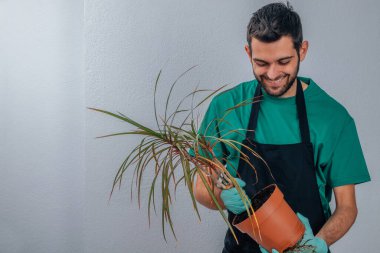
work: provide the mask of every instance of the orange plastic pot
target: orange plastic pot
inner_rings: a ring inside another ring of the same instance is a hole
[[[251,198],[252,203],[256,203],[259,198],[263,198],[264,195],[271,195],[250,217],[247,212],[234,217],[232,224],[242,232],[247,234],[270,253],[272,249],[275,249],[281,253],[285,250],[295,245],[302,237],[305,231],[305,227],[285,200],[283,194],[280,190],[277,185],[273,184],[266,187]]]

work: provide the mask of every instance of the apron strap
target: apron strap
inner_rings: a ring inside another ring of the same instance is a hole
[[[252,130],[251,131],[247,131],[246,138],[248,141],[251,140],[253,141],[255,137],[255,131],[256,129],[259,112],[260,107],[260,103],[262,99],[262,86],[260,82],[258,82],[255,92],[252,105],[251,108],[251,113],[248,126],[248,130]]]
[[[310,136],[309,127],[306,110],[305,100],[301,82],[297,77],[297,84],[296,101],[297,111],[299,122],[299,126],[301,135],[301,139],[303,143],[310,143]],[[251,140],[253,141],[255,137],[255,132],[257,125],[258,117],[260,108],[260,104],[262,96],[262,86],[260,82],[259,82],[256,89],[251,109],[251,113],[248,128],[251,131],[247,131],[246,138],[249,142]]]
[[[304,143],[310,143],[310,136],[309,127],[306,109],[306,105],[303,91],[301,82],[297,77],[297,85],[296,102],[298,115],[300,131],[303,144]]]

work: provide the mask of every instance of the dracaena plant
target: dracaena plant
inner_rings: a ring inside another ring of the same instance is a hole
[[[114,192],[115,187],[120,187],[123,181],[123,176],[128,168],[134,168],[131,186],[132,188],[134,182],[137,189],[137,198],[140,207],[141,186],[144,173],[153,173],[153,178],[149,189],[148,206],[148,219],[150,225],[151,208],[156,212],[156,204],[155,197],[156,187],[160,187],[161,193],[162,230],[165,241],[165,223],[169,224],[174,237],[176,237],[170,212],[173,198],[178,185],[182,183],[186,185],[195,211],[200,220],[200,216],[193,188],[196,175],[202,180],[214,204],[237,240],[231,224],[219,203],[214,193],[214,187],[227,189],[232,187],[236,187],[246,206],[247,210],[251,208],[250,213],[254,213],[248,199],[239,185],[215,155],[214,146],[220,142],[238,151],[242,159],[249,163],[248,156],[241,152],[239,146],[244,146],[253,153],[255,152],[242,143],[230,139],[224,138],[229,132],[220,137],[204,135],[197,130],[197,122],[194,118],[194,111],[206,101],[226,87],[226,84],[215,90],[203,89],[196,89],[184,97],[177,105],[175,111],[169,115],[168,111],[170,99],[174,88],[180,79],[194,67],[192,67],[180,75],[172,84],[166,99],[165,109],[163,118],[157,114],[156,93],[162,70],[158,73],[154,87],[154,113],[156,128],[145,126],[137,122],[131,118],[119,112],[115,113],[102,109],[90,107],[88,109],[105,114],[123,121],[137,129],[96,137],[101,138],[128,135],[137,135],[141,137],[141,141],[129,153],[120,166],[115,176],[110,195]],[[252,103],[253,99],[249,99],[227,110],[222,118],[213,120],[221,122],[230,111],[244,105]],[[181,107],[186,99],[192,98],[192,105],[190,109],[185,109]],[[194,105],[194,96],[208,92],[201,100]],[[180,114],[185,115],[183,121],[176,124],[175,119]],[[235,129],[234,132],[238,132],[243,129]],[[194,154],[188,153],[191,148]],[[162,182],[158,185],[158,180]]]
[[[148,204],[148,219],[150,225],[151,209],[156,213],[156,204],[155,197],[156,187],[160,187],[161,193],[162,233],[166,242],[165,223],[169,224],[175,239],[177,239],[175,233],[170,211],[174,195],[178,185],[182,183],[186,185],[190,197],[195,211],[200,221],[200,216],[193,188],[196,175],[201,179],[212,201],[215,205],[237,241],[234,231],[214,193],[214,187],[227,189],[235,186],[243,201],[249,214],[253,216],[257,226],[259,226],[254,211],[242,189],[226,168],[215,155],[214,146],[221,143],[237,151],[241,158],[256,172],[247,155],[240,151],[242,145],[250,152],[260,159],[262,159],[254,150],[240,142],[223,137],[234,131],[239,134],[242,129],[235,129],[225,133],[220,137],[205,135],[199,132],[197,128],[197,122],[194,118],[194,111],[206,101],[226,87],[226,84],[215,90],[197,88],[182,99],[171,114],[167,113],[173,89],[181,78],[195,66],[182,73],[171,85],[170,90],[166,98],[164,116],[159,116],[157,112],[156,93],[162,70],[158,73],[154,87],[154,114],[156,129],[146,126],[119,112],[115,113],[102,109],[90,107],[88,109],[102,113],[123,121],[137,129],[124,132],[115,133],[97,137],[101,138],[128,135],[137,135],[141,137],[141,141],[129,153],[122,163],[115,175],[110,195],[114,192],[115,187],[120,187],[123,181],[123,177],[128,168],[133,167],[134,171],[131,181],[131,195],[133,184],[137,189],[137,198],[140,207],[141,186],[144,173],[149,173],[153,175],[149,191]],[[225,118],[231,111],[259,100],[261,98],[250,98],[226,110],[222,118],[213,120],[220,122],[225,122]],[[185,100],[192,98],[192,105],[190,109],[183,109],[182,106]],[[201,100],[194,105],[194,96],[208,92]],[[298,244],[287,252],[297,252],[306,246]],[[176,124],[175,118],[180,114],[185,115],[183,121]],[[188,153],[191,148],[194,154]],[[205,131],[211,126],[211,121]],[[162,181],[158,185],[157,181]]]

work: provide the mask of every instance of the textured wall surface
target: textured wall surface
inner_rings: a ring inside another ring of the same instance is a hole
[[[83,252],[83,224],[84,163],[84,94],[82,62],[83,4],[79,1],[46,1],[41,0],[31,1],[17,1],[0,1],[0,4],[0,163],[0,252],[8,253],[21,252],[41,253],[62,252]]]
[[[140,139],[132,136],[95,140],[96,136],[133,129],[121,122],[84,109],[90,106],[121,112],[151,127],[155,127],[153,108],[153,87],[158,71],[163,68],[158,94],[158,111],[162,114],[164,100],[172,82],[183,72],[194,65],[199,65],[182,78],[173,92],[172,105],[196,87],[213,89],[227,83],[231,87],[243,81],[252,79],[251,68],[244,50],[246,26],[252,12],[270,1],[169,1],[150,1],[94,0],[88,1],[6,0],[0,2],[0,151],[0,252],[10,253],[17,252],[39,253],[44,252],[141,253],[146,252],[221,252],[226,226],[217,212],[200,208],[202,222],[198,221],[185,188],[179,187],[173,206],[172,214],[178,241],[174,240],[167,226],[167,244],[162,237],[160,204],[157,200],[157,215],[152,215],[150,229],[147,218],[147,195],[149,188],[149,174],[143,182],[140,211],[135,194],[130,200],[130,171],[120,191],[116,191],[109,202],[109,196],[114,176],[123,158]],[[380,90],[377,78],[380,54],[377,48],[380,41],[379,15],[380,2],[373,0],[361,1],[307,1],[295,0],[290,2],[302,18],[304,34],[310,45],[306,60],[301,64],[300,75],[310,76],[325,90],[344,105],[355,120],[362,146],[373,182],[357,186],[357,196],[359,215],[355,224],[346,236],[332,247],[333,253],[354,252],[377,252],[380,244],[375,235],[380,234],[378,169],[380,146],[379,124],[380,119],[378,94]],[[206,104],[199,109],[200,119],[206,108]]]

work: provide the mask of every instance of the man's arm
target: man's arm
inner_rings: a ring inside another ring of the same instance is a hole
[[[358,212],[356,204],[355,191],[355,185],[346,185],[333,188],[336,204],[336,209],[332,215],[321,229],[316,236],[321,238],[330,246],[346,234],[355,221]]]
[[[201,204],[209,209],[218,210],[218,208],[211,197],[209,193],[200,176],[201,175],[197,175],[196,182],[194,189],[195,199]],[[210,177],[209,177],[203,172],[201,172],[202,174],[205,178],[209,186],[213,192],[219,204],[222,208],[222,209],[226,209],[223,202],[220,197],[221,192],[222,190],[213,185],[213,182]]]

